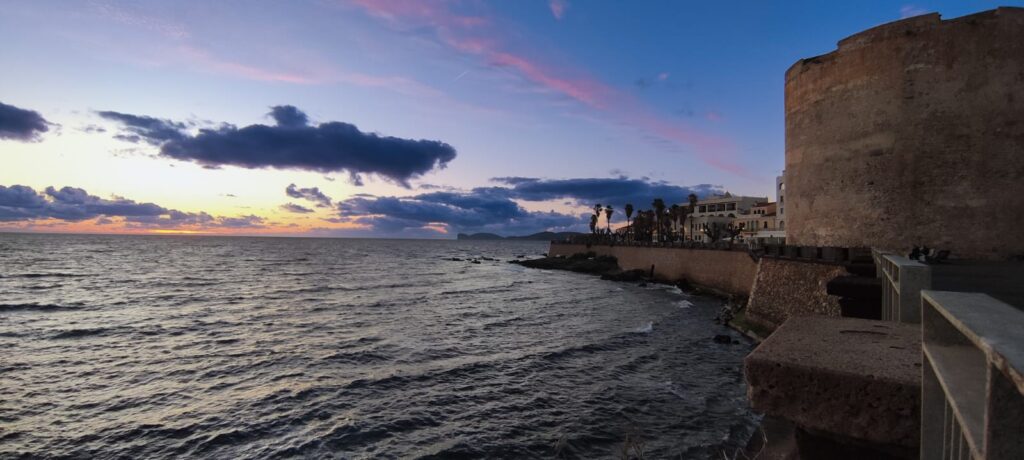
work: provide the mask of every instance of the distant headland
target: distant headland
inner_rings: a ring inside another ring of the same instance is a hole
[[[554,232],[546,231],[524,236],[511,236],[505,237],[491,233],[477,233],[471,234],[459,233],[456,240],[521,240],[542,241],[563,240],[570,237],[583,234],[578,232]]]

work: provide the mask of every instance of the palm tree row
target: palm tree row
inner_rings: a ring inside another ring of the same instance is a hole
[[[624,209],[627,221],[625,237],[630,240],[663,242],[681,240],[685,235],[683,223],[687,215],[694,212],[697,199],[696,194],[689,194],[687,207],[676,204],[667,207],[664,200],[660,198],[654,199],[651,205],[652,209],[636,211],[634,216],[635,207],[632,203],[625,204]],[[601,213],[605,215],[606,225],[605,233],[611,234],[611,218],[614,213],[612,206],[604,206],[596,204],[590,220],[590,228],[592,233],[598,233]]]

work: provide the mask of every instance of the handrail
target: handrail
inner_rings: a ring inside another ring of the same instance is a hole
[[[910,323],[920,323],[920,315],[918,298],[920,291],[931,287],[931,267],[908,258],[891,254],[880,254],[880,276],[883,281],[882,320]]]
[[[922,372],[921,459],[957,458],[981,460],[985,459],[1024,458],[1024,438],[1020,434],[1021,418],[1024,413],[1024,344],[1019,333],[1024,327],[1024,313],[985,294],[923,290],[920,297],[924,364]]]

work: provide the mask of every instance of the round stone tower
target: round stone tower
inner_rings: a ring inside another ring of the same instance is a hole
[[[954,258],[1001,259],[1024,254],[1024,8],[1002,8],[944,21],[935,13],[882,25],[841,40],[836,51],[795,63],[786,73],[785,96],[786,126],[786,228],[788,245],[866,247],[905,251],[918,244],[951,251]]]

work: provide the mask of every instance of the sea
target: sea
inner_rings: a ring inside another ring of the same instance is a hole
[[[724,458],[746,443],[759,421],[746,402],[741,360],[754,345],[713,321],[723,303],[718,299],[687,294],[673,286],[605,281],[591,275],[524,268],[508,261],[542,256],[549,243],[530,241],[478,241],[20,234],[0,234],[0,458],[164,459],[177,458],[269,459],[290,458]],[[738,344],[714,343],[715,334],[730,334]]]

